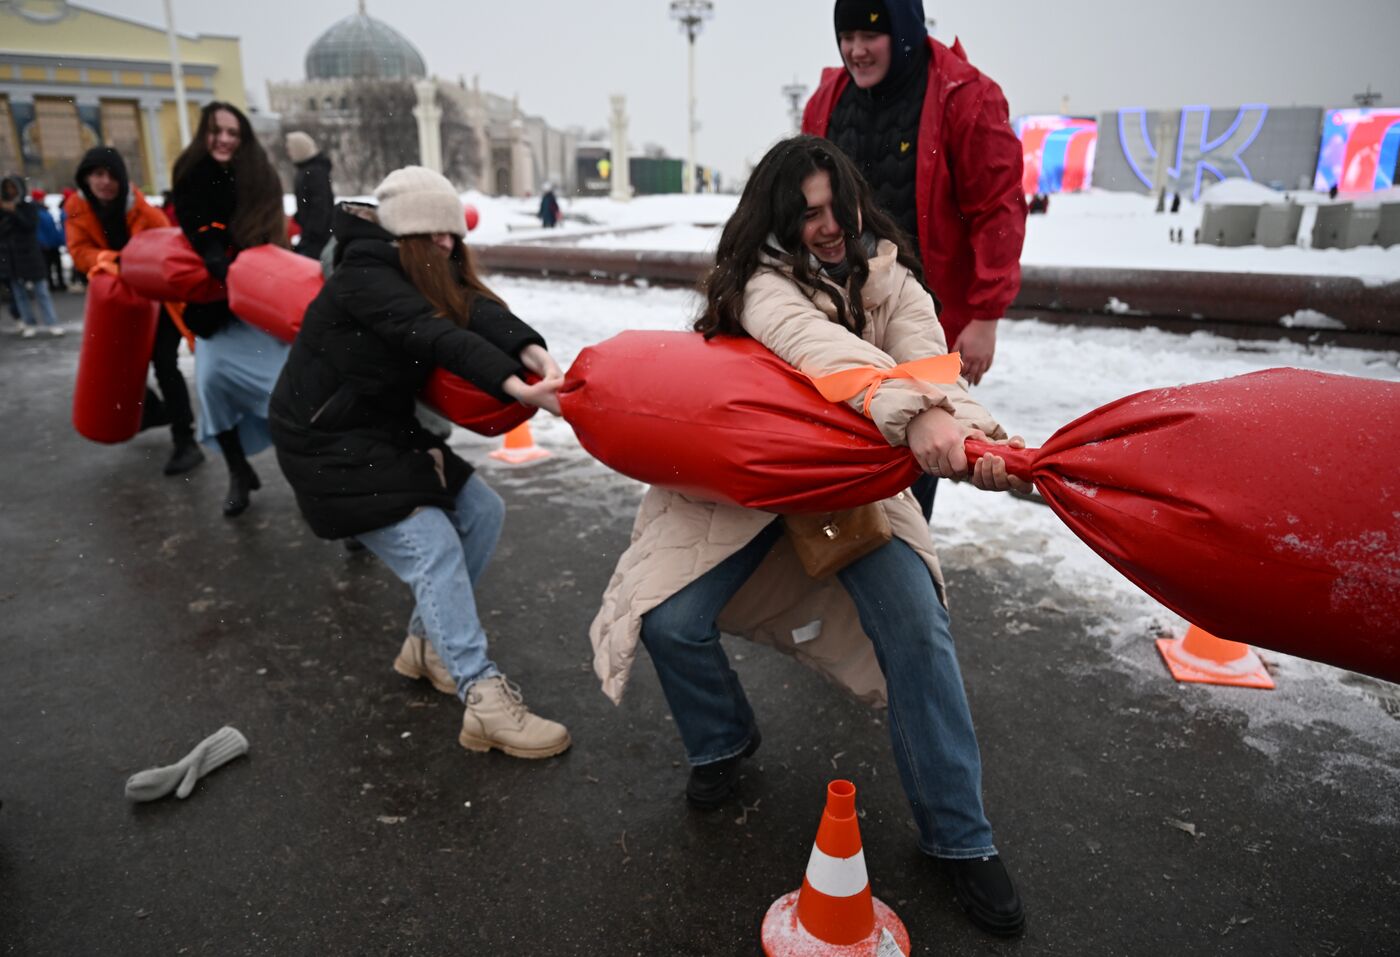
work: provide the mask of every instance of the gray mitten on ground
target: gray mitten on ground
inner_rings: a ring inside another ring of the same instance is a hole
[[[131,776],[126,782],[125,795],[128,800],[135,802],[151,801],[166,796],[173,790],[179,798],[184,799],[190,794],[199,778],[248,751],[249,746],[245,737],[233,727],[225,726],[199,743],[193,750],[176,764],[141,771]]]

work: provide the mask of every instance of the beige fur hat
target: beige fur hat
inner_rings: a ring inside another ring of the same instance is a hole
[[[374,195],[378,203],[378,220],[386,230],[396,236],[448,233],[464,238],[466,234],[464,208],[456,190],[444,176],[421,166],[409,166],[391,172],[375,190]]]
[[[299,164],[308,160],[317,154],[318,150],[312,137],[303,131],[297,130],[288,133],[285,138],[285,143],[288,155],[294,164]]]

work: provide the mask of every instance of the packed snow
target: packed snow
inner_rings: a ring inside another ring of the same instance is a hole
[[[1400,281],[1400,247],[1314,250],[1308,247],[1317,206],[1326,197],[1309,192],[1281,194],[1257,184],[1234,180],[1215,185],[1208,193],[1211,202],[1282,203],[1286,197],[1305,205],[1300,234],[1302,245],[1275,249],[1259,247],[1224,248],[1192,242],[1205,205],[1183,200],[1179,213],[1155,213],[1156,198],[1135,193],[1096,190],[1052,196],[1048,213],[1029,217],[1022,263],[1029,266],[1095,267],[1353,276],[1374,284]],[[543,238],[597,248],[714,252],[723,226],[738,200],[734,195],[644,196],[625,203],[605,198],[560,198],[565,220],[558,229],[539,229],[537,199],[496,198],[468,192],[463,199],[477,208],[482,220],[468,240],[474,243],[526,242]],[[1168,236],[1171,230],[1182,229],[1185,242],[1173,243]],[[607,227],[629,231],[608,234]]]

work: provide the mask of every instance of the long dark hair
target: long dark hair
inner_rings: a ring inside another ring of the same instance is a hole
[[[922,283],[922,269],[909,240],[895,222],[875,205],[871,190],[853,163],[832,143],[823,138],[802,135],[780,141],[769,150],[753,170],[736,209],[723,230],[716,253],[716,264],[700,285],[707,301],[693,328],[708,338],[721,334],[745,335],[741,320],[745,286],[759,268],[764,254],[785,263],[803,287],[825,291],[835,304],[838,321],[860,335],[866,320],[861,293],[869,274],[868,256],[861,241],[861,228],[876,240],[889,240],[898,247],[898,260]],[[800,239],[807,203],[801,187],[809,175],[824,170],[830,178],[834,214],[845,236],[849,277],[849,316],[845,294],[820,271]]]
[[[209,153],[207,140],[214,127],[216,111],[224,110],[234,116],[239,124],[240,142],[231,162],[235,193],[235,211],[228,227],[229,238],[240,250],[267,243],[287,246],[287,232],[280,179],[267,154],[258,141],[246,115],[233,104],[215,100],[201,109],[197,131],[175,162],[172,181],[178,185]]]
[[[450,254],[440,248],[427,235],[409,235],[397,239],[400,262],[408,279],[441,316],[451,319],[462,327],[467,327],[472,304],[479,295],[504,306],[504,302],[484,284],[478,275],[472,255],[460,238],[454,236],[453,249]]]

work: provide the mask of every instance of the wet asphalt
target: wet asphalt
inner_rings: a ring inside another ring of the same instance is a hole
[[[407,591],[375,560],[310,535],[270,452],[253,459],[265,485],[244,517],[229,521],[218,512],[226,477],[216,457],[183,478],[161,476],[169,438],[159,429],[112,448],[86,442],[68,424],[82,298],[59,296],[71,333],[63,339],[0,337],[0,802],[0,953],[11,955],[291,954],[752,955],[768,904],[800,884],[830,778],[855,780],[872,889],[902,916],[918,954],[1113,955],[1242,954],[1397,955],[1400,947],[1400,720],[1388,748],[1360,739],[1322,713],[1257,739],[1239,690],[1179,686],[1125,669],[1098,631],[1098,609],[1028,570],[1001,562],[947,569],[963,669],[984,755],[986,805],[1029,914],[1027,935],[1010,943],[982,935],[961,914],[938,868],[918,852],[881,718],[789,660],[741,642],[729,645],[765,733],[763,748],[746,766],[741,800],[709,815],[686,809],[682,753],[644,653],[622,706],[612,706],[593,679],[586,630],[629,527],[638,489],[570,452],[522,470],[482,466],[509,506],[505,539],[479,595],[495,657],[537,711],[568,723],[576,744],[563,757],[534,763],[458,747],[459,704],[390,670],[411,607]],[[202,780],[188,799],[129,805],[121,790],[132,771],[172,762],[225,723],[245,733],[252,751]],[[1371,683],[1379,708],[1390,689]]]

